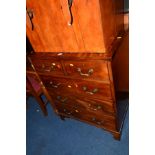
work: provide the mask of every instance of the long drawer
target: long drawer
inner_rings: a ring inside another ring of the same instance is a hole
[[[75,79],[77,80],[73,80],[73,85],[75,85],[77,93],[86,97],[87,98],[91,98],[111,101],[113,99],[112,96],[111,89],[111,85],[106,83],[94,81],[88,81],[84,80],[80,79],[82,80]]]
[[[99,114],[96,112],[92,112],[88,111],[83,108],[80,109],[77,105],[71,106],[69,106],[65,104],[61,105],[57,102],[56,101],[56,105],[59,113],[66,116],[75,118],[79,120],[85,121],[95,125],[98,126],[108,129],[112,130],[116,130],[116,126],[115,117],[107,115],[103,115]]]
[[[72,107],[74,110],[74,108],[78,110],[84,110],[86,112],[95,113],[99,116],[103,116],[106,115],[111,116],[115,116],[115,111],[113,106],[113,102],[101,101],[93,99],[83,98],[79,96],[73,96],[66,94],[54,93],[50,93],[54,101],[54,104],[60,108],[68,107]]]
[[[41,79],[46,87],[50,91],[57,92],[57,93],[61,92],[62,94],[65,93],[70,93],[70,95],[78,94],[83,96],[87,98],[93,98],[110,101],[112,100],[111,87],[111,85],[106,83],[93,81],[94,82],[90,81],[75,79],[71,79],[63,77],[63,78],[58,77],[54,77],[47,75],[40,75]]]

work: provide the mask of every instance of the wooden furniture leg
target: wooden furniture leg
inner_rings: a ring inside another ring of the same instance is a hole
[[[113,138],[120,141],[121,134],[119,132],[117,133],[113,133]]]
[[[65,116],[59,114],[61,120],[65,121]]]
[[[43,105],[43,102],[41,98],[36,95],[35,96],[35,97],[37,100],[39,104],[41,109],[42,109],[44,115],[47,116],[48,115],[47,110],[45,105]]]

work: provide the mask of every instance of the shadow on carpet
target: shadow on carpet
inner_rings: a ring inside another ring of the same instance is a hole
[[[45,118],[39,107],[36,101],[33,97],[30,97],[28,101],[28,108],[26,114],[26,152],[27,155],[129,155],[129,116],[128,111],[127,113],[122,133],[121,141],[114,140],[112,134],[99,128],[92,126],[82,122],[71,119],[66,118],[64,122],[54,113],[49,103],[47,106],[48,112],[48,116]],[[128,100],[124,101],[128,103]]]

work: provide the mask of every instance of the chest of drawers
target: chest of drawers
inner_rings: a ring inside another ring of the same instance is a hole
[[[26,24],[27,36],[29,39],[34,50],[34,53],[29,55],[31,62],[52,99],[52,103],[51,104],[57,114],[61,116],[61,118],[67,117],[79,120],[93,125],[111,132],[116,139],[120,139],[122,124],[126,109],[125,107],[121,118],[119,118],[118,100],[116,97],[116,92],[121,90],[119,89],[127,90],[120,80],[123,75],[120,75],[118,66],[123,64],[122,52],[116,52],[124,37],[123,28],[123,21],[124,21],[122,12],[123,4],[122,0],[117,1],[107,0],[60,0],[56,1],[52,0],[42,1],[27,0],[27,20]],[[121,87],[118,86],[121,82]]]
[[[42,52],[29,55],[30,59],[42,81],[53,101],[52,106],[57,114],[61,116],[61,118],[65,117],[69,117],[75,119],[88,123],[111,132],[117,140],[120,138],[121,130],[120,130],[126,110],[124,107],[122,118],[118,118],[118,105],[119,103],[116,97],[117,90],[120,91],[118,87],[115,86],[118,81],[116,81],[117,75],[120,70],[117,70],[117,64],[115,59],[119,56],[115,47],[115,52],[108,55],[106,54],[84,53],[46,53]],[[114,45],[118,47],[121,41],[120,38],[116,45]],[[123,60],[119,59],[122,63],[123,66]],[[124,88],[128,89],[125,85]],[[112,70],[115,69],[115,72]]]

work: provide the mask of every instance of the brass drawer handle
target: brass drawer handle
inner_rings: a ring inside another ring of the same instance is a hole
[[[55,63],[51,63],[50,71],[56,70],[56,64]]]
[[[66,109],[62,110],[68,115],[71,115],[72,113],[72,111],[67,111]]]
[[[56,63],[51,63],[51,66],[45,66],[45,64],[41,64],[42,71],[46,71],[49,72],[57,70],[55,69],[60,69],[61,67],[58,63],[56,66]],[[48,68],[48,69],[45,68],[49,67]]]
[[[57,96],[57,100],[58,100],[63,103],[64,103],[69,99],[67,97],[63,98],[61,96]]]
[[[30,9],[28,9],[26,10],[31,23],[31,28],[33,32],[34,28],[34,27],[32,19],[33,19],[33,11]]]
[[[79,113],[79,110],[77,109],[74,110],[76,111],[74,112]]]
[[[93,69],[89,69],[88,72],[89,73],[82,73],[81,68],[77,68],[77,70],[81,76],[85,76],[89,77],[92,73],[93,75],[94,70]]]
[[[70,115],[74,113],[79,113],[79,111],[75,105],[72,110],[68,112],[65,108],[63,111],[67,114]]]
[[[54,88],[58,88],[61,84],[62,83],[54,84],[53,83],[51,80],[50,85]]]
[[[41,68],[43,72],[47,71],[45,72],[50,72],[50,70],[48,68],[47,70],[45,64],[43,64],[42,63]]]
[[[73,112],[79,113],[79,110],[78,105],[74,105],[73,110],[75,111]]]
[[[98,92],[99,91],[98,88],[95,88],[91,91],[87,91],[87,87],[85,86],[83,86],[83,90],[87,93],[91,95],[92,95]]]
[[[68,0],[68,5],[70,16],[70,21],[68,23],[69,26],[71,26],[73,22],[73,17],[71,9],[73,1],[74,0]]]
[[[95,111],[103,109],[102,108],[102,106],[100,105],[94,105],[90,104],[88,105],[90,109]]]
[[[94,117],[93,116],[92,121],[99,125],[103,125],[104,123],[104,121],[99,121]]]

